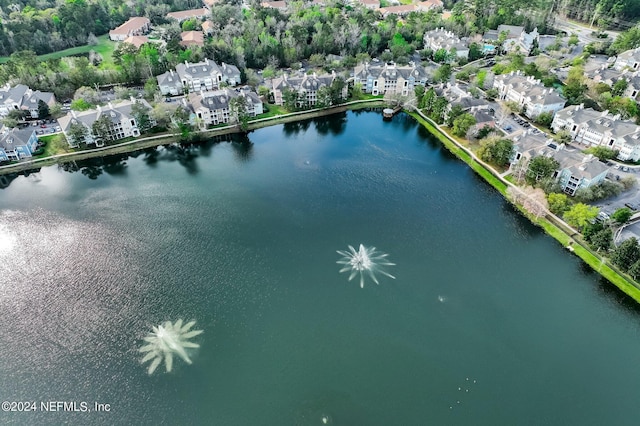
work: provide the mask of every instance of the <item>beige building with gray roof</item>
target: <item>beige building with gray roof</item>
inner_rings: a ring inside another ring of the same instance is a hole
[[[640,133],[640,126],[628,120],[621,120],[618,115],[610,115],[608,111],[598,112],[581,104],[570,106],[558,112],[554,118],[551,126],[554,131],[567,130],[575,141],[586,146],[605,146],[619,151],[618,159],[629,160],[638,161],[640,157],[640,145],[637,138]]]

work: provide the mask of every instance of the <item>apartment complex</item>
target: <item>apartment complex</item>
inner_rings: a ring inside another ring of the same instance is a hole
[[[21,84],[14,86],[7,85],[0,88],[0,117],[7,116],[11,111],[16,110],[28,111],[31,118],[38,118],[38,107],[39,101],[43,101],[48,107],[52,107],[55,103],[55,96],[50,92],[33,91],[28,86]]]
[[[135,137],[140,136],[140,130],[137,122],[132,113],[132,108],[135,103],[138,102],[148,109],[151,109],[150,105],[144,100],[137,100],[131,99],[115,103],[109,103],[105,106],[81,112],[77,111],[72,111],[65,116],[58,119],[58,123],[68,142],[71,147],[78,147],[80,143],[93,144],[97,146],[103,146],[106,141],[112,141],[122,139],[128,137]],[[94,133],[93,124],[102,117],[107,117],[110,123],[105,141],[102,136]],[[79,141],[74,139],[70,132],[73,125],[80,125],[85,127],[85,135],[83,139]]]
[[[150,30],[151,23],[149,19],[145,17],[132,17],[126,22],[118,27],[114,29],[109,31],[109,36],[110,40],[115,41],[123,41],[129,37],[134,36],[140,36],[145,34]]]
[[[423,66],[412,63],[405,66],[401,66],[391,62],[387,63],[376,61],[371,63],[365,62],[355,67],[354,72],[354,84],[361,84],[364,92],[376,95],[389,93],[408,96],[413,94],[415,86],[420,85],[426,85],[429,76]]]
[[[235,86],[240,83],[240,72],[238,68],[233,65],[223,63],[220,65],[206,58],[204,62],[194,63],[185,62],[176,66],[175,72],[171,70],[162,74],[157,77],[159,88],[163,95],[176,95],[184,93],[185,90],[189,92],[211,91],[218,88],[223,82],[231,86]]]
[[[283,105],[283,92],[288,89],[298,93],[299,103],[311,106],[317,105],[318,97],[318,92],[321,88],[330,86],[337,77],[335,73],[318,75],[314,74],[309,75],[289,76],[286,74],[271,80],[269,89],[276,105]],[[346,100],[347,94],[347,85],[345,84],[342,90],[342,98]]]
[[[547,88],[538,80],[531,76],[527,76],[520,71],[513,71],[507,74],[495,76],[493,87],[498,90],[500,100],[510,101],[514,102],[524,109],[524,114],[530,118],[534,118],[543,113],[554,113],[564,108],[566,101],[558,92],[551,88]]]
[[[462,40],[454,34],[454,33],[443,28],[440,28],[435,30],[427,31],[423,37],[425,48],[432,50],[434,52],[440,49],[443,49],[449,52],[455,52],[456,56],[460,58],[467,58],[469,53],[469,49],[467,44],[462,42]]]
[[[618,115],[610,115],[608,111],[598,112],[581,104],[570,106],[556,113],[551,126],[554,131],[567,130],[576,142],[588,146],[605,146],[619,151],[618,159],[636,161],[640,160],[640,126],[628,120],[621,120]]]
[[[203,129],[210,125],[214,125],[232,122],[235,118],[230,104],[232,99],[239,97],[243,97],[246,102],[248,116],[253,117],[263,113],[263,106],[262,102],[257,94],[247,89],[230,89],[225,89],[199,93],[190,93],[185,101],[185,105],[192,113],[190,117],[191,123]]]

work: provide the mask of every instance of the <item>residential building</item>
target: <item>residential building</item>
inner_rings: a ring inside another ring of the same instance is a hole
[[[418,10],[418,6],[410,4],[412,5],[402,5],[390,6],[378,9],[381,14],[383,18],[385,18],[390,15],[404,16],[410,14],[408,13],[414,12]]]
[[[31,128],[19,129],[18,128],[10,129],[5,126],[0,125],[0,162],[7,161],[15,161],[31,157],[37,148],[38,141],[35,130]]]
[[[576,151],[568,151],[559,147],[553,156],[559,164],[559,169],[554,175],[564,192],[571,196],[575,195],[577,191],[583,188],[588,188],[604,181],[609,170],[607,166],[592,155],[585,155]]]
[[[443,8],[443,2],[440,0],[427,0],[425,1],[420,2],[417,4],[419,12],[420,11],[424,12],[432,10],[439,9]]]
[[[640,46],[639,48],[628,50],[619,54],[614,63],[614,69],[621,71],[624,69],[629,69],[635,71],[640,70]]]
[[[109,31],[109,36],[110,40],[115,41],[123,41],[131,36],[137,36],[146,34],[149,30],[151,26],[150,20],[145,17],[132,17],[126,22],[118,27],[114,29]]]
[[[380,7],[380,0],[357,0],[357,3],[368,9],[373,10],[379,9]]]
[[[242,97],[246,99],[248,115],[252,117],[263,113],[263,106],[262,102],[257,94],[247,89],[228,89],[197,93],[190,93],[188,96],[188,104],[186,105],[191,111],[190,121],[195,125],[203,129],[210,125],[214,125],[228,123],[234,120],[233,113],[230,107],[230,102],[233,98]]]
[[[38,118],[38,104],[40,100],[44,101],[51,108],[55,103],[55,98],[52,92],[33,91],[28,86],[20,84],[12,87],[8,84],[0,89],[0,117],[6,116],[13,110],[22,110],[29,111],[31,118]]]
[[[200,47],[204,46],[204,35],[202,31],[186,31],[181,33],[181,40],[180,44],[184,47],[200,46]]]
[[[169,20],[175,20],[179,22],[182,22],[189,19],[195,19],[199,20],[208,17],[210,13],[211,13],[209,9],[205,8],[200,8],[196,9],[186,10],[168,13],[166,17]]]
[[[136,137],[140,136],[140,130],[137,122],[132,113],[132,107],[136,102],[140,102],[146,109],[151,109],[150,105],[144,100],[137,100],[133,99],[113,103],[109,102],[108,105],[85,111],[72,111],[65,116],[58,119],[59,125],[68,142],[71,147],[78,147],[78,142],[73,140],[69,132],[72,125],[79,124],[86,128],[86,134],[82,142],[99,146],[103,146],[106,141],[112,141],[122,139],[128,137]],[[107,117],[111,123],[105,141],[101,136],[93,133],[93,125],[100,117]]]
[[[423,67],[412,62],[407,65],[397,65],[392,62],[386,63],[378,61],[372,61],[371,63],[367,62],[357,65],[354,70],[354,84],[361,84],[363,92],[375,95],[390,93],[406,96],[413,95],[415,86],[420,85],[426,86],[428,78],[427,72]]]
[[[287,89],[296,91],[299,95],[299,103],[308,106],[315,106],[318,100],[318,90],[324,87],[330,86],[337,77],[335,73],[318,75],[314,74],[309,75],[305,74],[298,76],[289,76],[285,74],[279,77],[272,79],[270,83],[270,91],[274,99],[275,105],[283,105],[283,92]],[[345,83],[342,92],[342,98],[346,100],[348,88]]]
[[[510,170],[515,174],[526,171],[529,161],[535,157],[542,156],[554,158],[559,164],[559,168],[554,172],[553,176],[558,182],[566,194],[573,196],[580,189],[589,187],[603,182],[608,172],[608,167],[592,155],[585,155],[578,151],[569,151],[560,146],[543,134],[529,130],[513,138],[514,150],[511,161]]]
[[[598,112],[590,108],[585,109],[583,104],[570,106],[556,113],[551,126],[554,131],[567,130],[576,142],[587,146],[605,146],[619,151],[618,159],[636,161],[640,160],[640,144],[638,139],[640,134],[640,126],[628,120],[621,120],[618,115],[610,115],[608,111]]]
[[[131,44],[137,48],[139,49],[141,46],[149,42],[149,40],[147,36],[130,36],[121,42]]]
[[[222,82],[234,86],[240,83],[240,72],[238,68],[232,65],[224,63],[218,65],[209,59],[205,59],[204,62],[177,64],[175,72],[171,70],[162,74],[157,77],[159,88],[163,95],[175,95],[182,94],[186,89],[190,92],[210,91],[218,88]]]
[[[433,51],[434,52],[440,49],[443,49],[449,52],[455,51],[457,58],[467,58],[469,53],[469,49],[467,45],[460,40],[454,33],[443,28],[438,29],[425,32],[423,39],[425,47]]]
[[[41,100],[50,108],[55,105],[56,102],[54,94],[50,92],[42,92],[38,90],[34,91],[30,90],[24,95],[21,107],[19,108],[23,110],[28,110],[31,118],[45,118],[43,117],[39,117],[39,104]]]
[[[551,88],[547,88],[538,80],[531,76],[527,76],[520,71],[513,71],[507,74],[499,75],[494,78],[493,87],[498,90],[499,95],[499,99],[514,102],[524,109],[524,114],[530,118],[534,118],[543,113],[554,113],[564,108],[566,101],[558,92]]]
[[[201,26],[202,28],[202,32],[207,36],[211,36],[213,33],[213,29],[214,25],[212,21],[208,20],[207,20],[203,22]]]
[[[260,3],[261,7],[266,8],[271,8],[279,10],[282,12],[286,11],[287,7],[287,5],[285,1],[265,1]]]
[[[484,40],[496,41],[500,38],[500,34],[504,33],[506,37],[502,47],[506,52],[516,52],[528,55],[531,51],[534,45],[539,39],[539,34],[536,27],[531,33],[527,33],[524,28],[520,26],[504,25],[500,25],[497,30],[487,30],[483,36]]]
[[[630,71],[627,67],[621,71],[614,69],[610,69],[603,65],[602,68],[598,69],[593,72],[589,76],[595,83],[604,83],[612,87],[613,87],[615,83],[622,79],[623,79],[627,82],[627,86],[622,96],[632,98],[630,99],[637,100],[640,96],[640,71]]]
[[[219,0],[203,0],[203,4],[207,9],[212,10],[213,6],[218,3],[219,3]]]

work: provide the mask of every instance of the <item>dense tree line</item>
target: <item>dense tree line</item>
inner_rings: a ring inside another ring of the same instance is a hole
[[[156,24],[166,23],[166,14],[171,11],[198,7],[202,4],[196,0],[136,0],[132,1],[116,0],[66,0],[62,1],[44,0],[0,0],[0,56],[7,56],[14,52],[22,50],[31,50],[39,54],[51,52],[86,44],[92,35],[101,35],[118,26],[133,16],[147,16]]]

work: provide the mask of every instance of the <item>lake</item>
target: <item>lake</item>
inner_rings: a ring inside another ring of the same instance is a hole
[[[386,123],[378,111],[359,111],[261,129],[247,135],[185,147],[167,146],[118,157],[53,166],[15,179],[0,192],[0,389],[1,400],[37,402],[36,411],[0,413],[0,424],[147,425],[541,425],[636,425],[639,415],[640,312],[635,304],[530,222],[408,116],[401,113]],[[191,365],[176,356],[169,374],[163,364],[150,376],[138,350],[153,327],[182,318],[205,332],[191,339],[201,347],[188,350]],[[363,287],[341,270],[339,251],[362,245],[388,255],[387,276],[377,273],[378,286],[366,275]],[[43,411],[40,402],[83,402],[92,410],[87,412]],[[109,411],[94,412],[94,403],[109,404]]]

